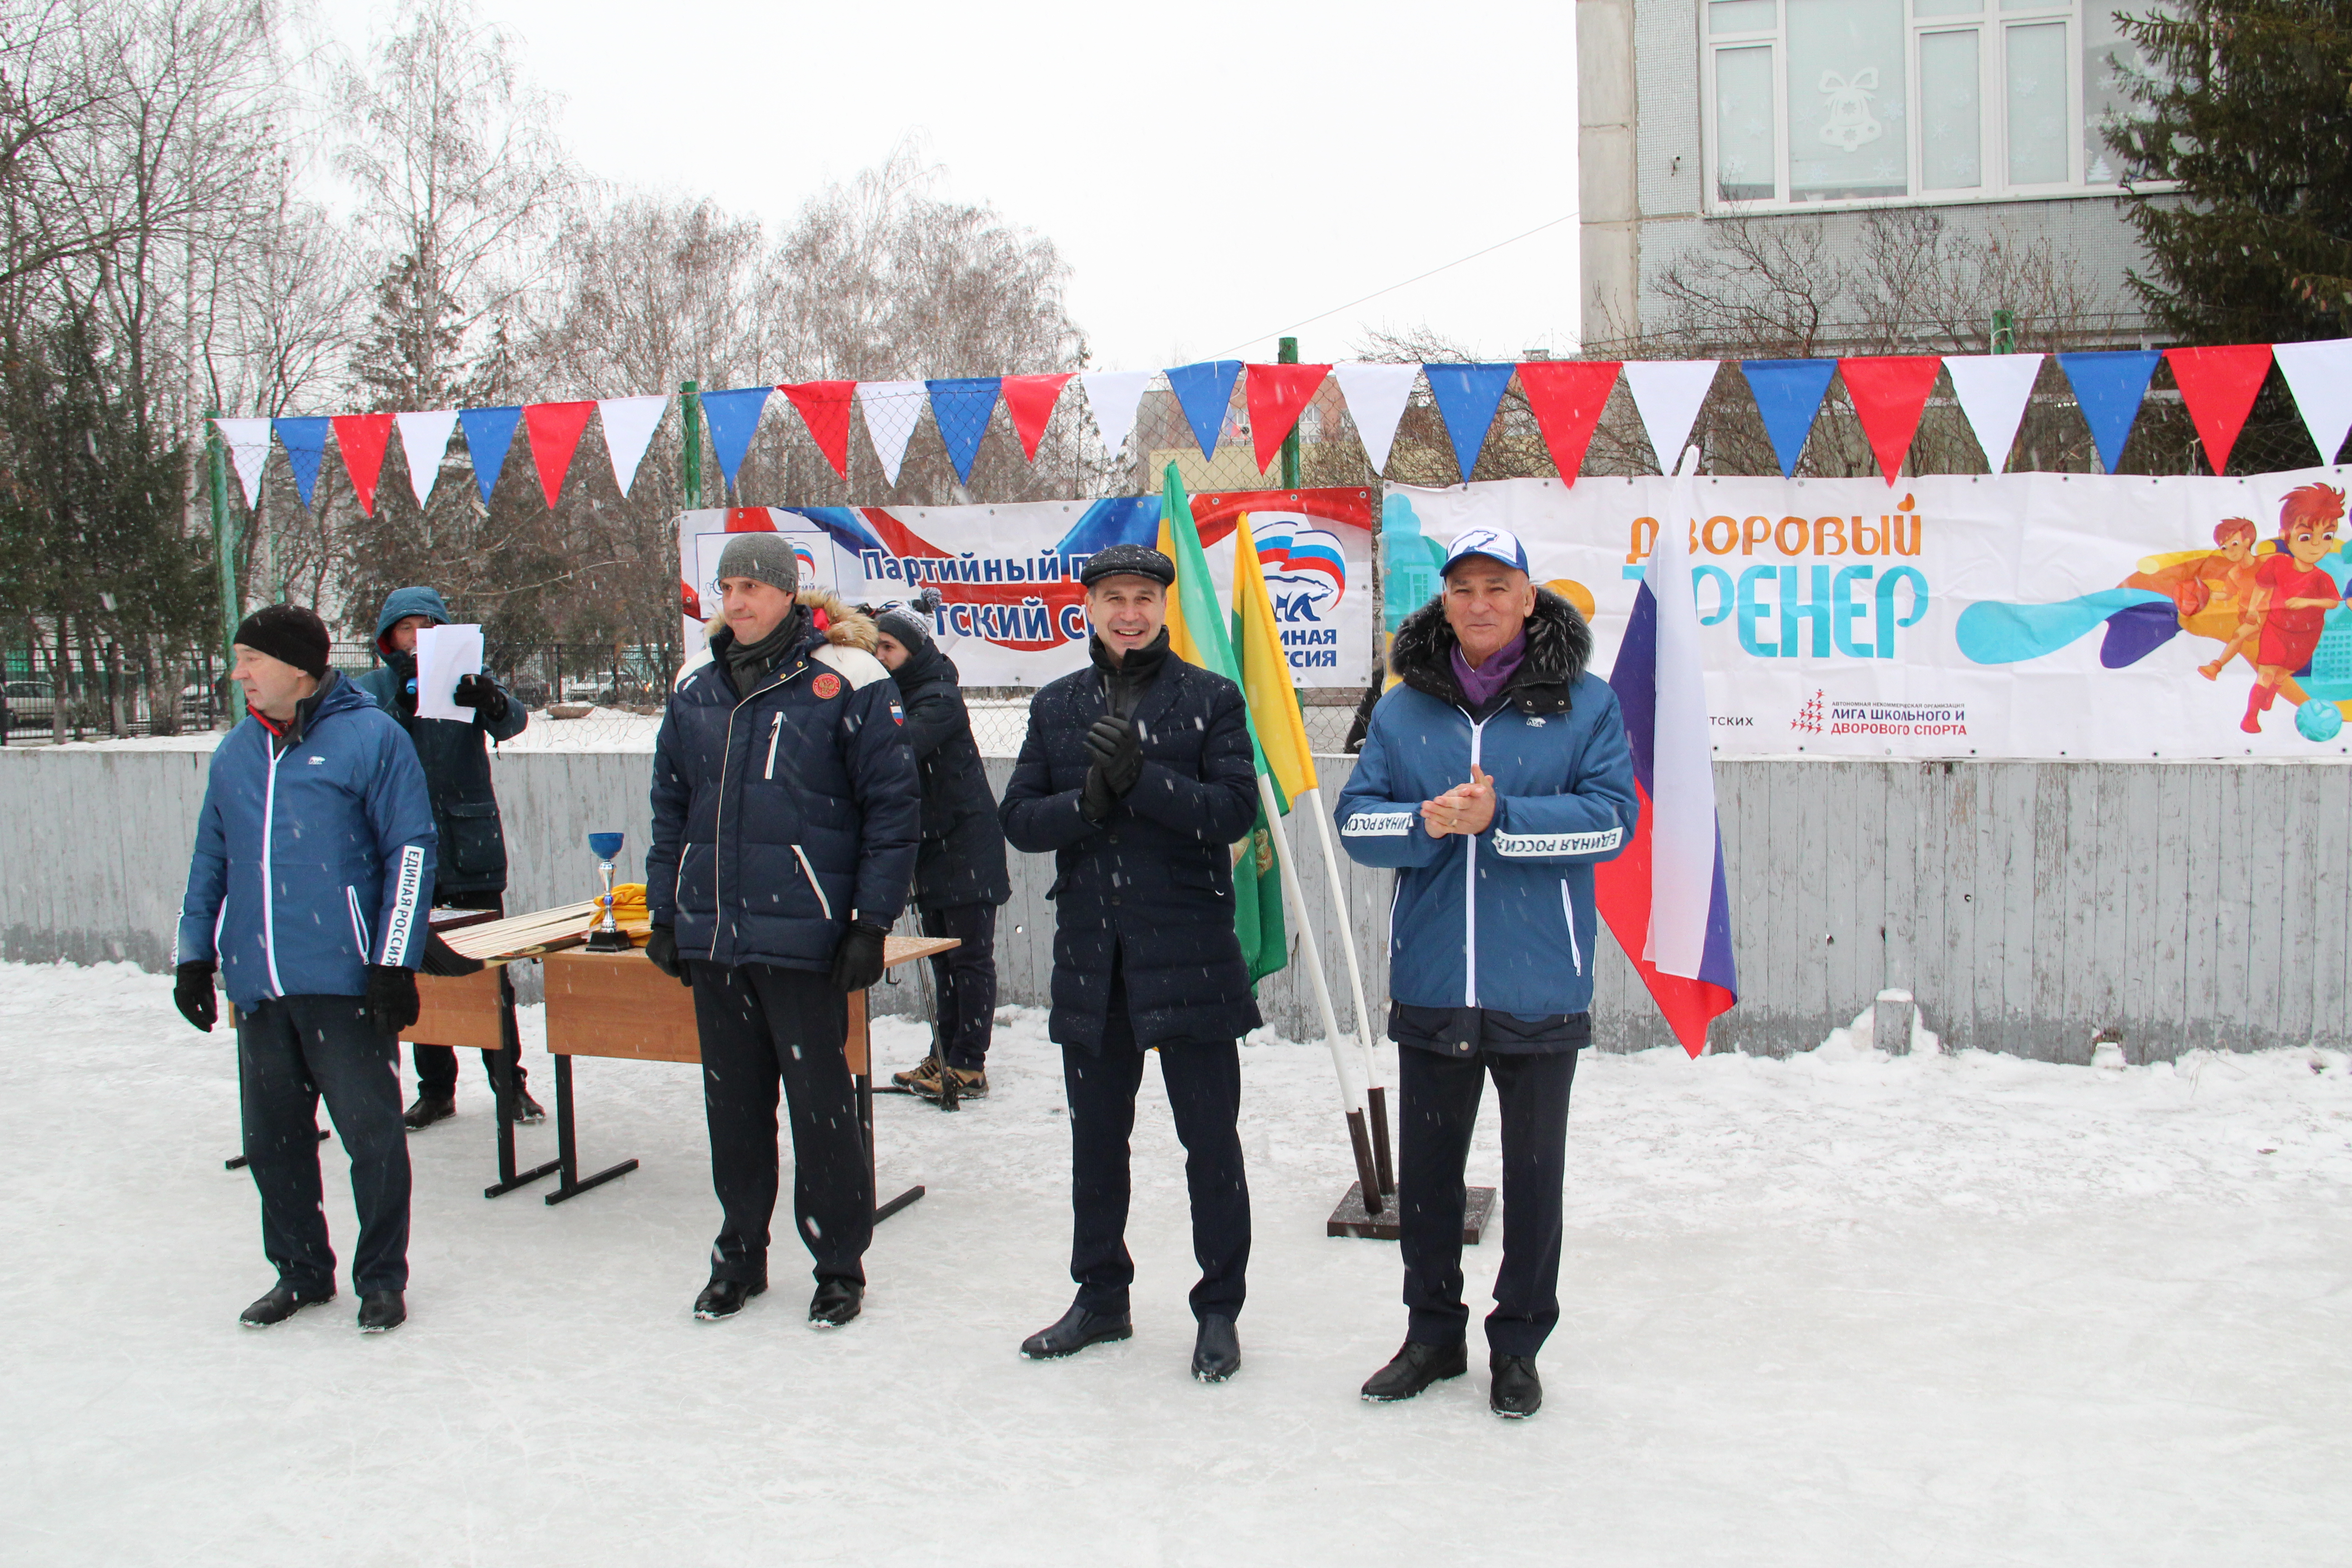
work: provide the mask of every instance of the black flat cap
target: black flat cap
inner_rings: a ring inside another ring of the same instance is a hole
[[[1097,581],[1111,575],[1136,575],[1150,578],[1167,587],[1174,582],[1175,569],[1170,558],[1152,547],[1132,543],[1119,543],[1094,552],[1080,570],[1079,580],[1082,586],[1090,586]]]

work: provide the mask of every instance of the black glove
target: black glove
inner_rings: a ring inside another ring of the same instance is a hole
[[[383,1035],[395,1037],[416,1023],[419,1014],[419,1002],[415,972],[401,966],[370,965],[367,969],[367,986],[363,1005],[368,1021]]]
[[[1096,768],[1101,772],[1104,784],[1115,797],[1123,797],[1133,789],[1140,774],[1143,761],[1139,737],[1131,720],[1108,716],[1096,721],[1086,737],[1086,745]]]
[[[184,1019],[201,1032],[211,1033],[217,1019],[217,1007],[213,980],[216,964],[204,961],[192,961],[178,964],[175,969],[174,1005]]]
[[[426,949],[422,963],[424,973],[437,977],[463,977],[480,973],[486,966],[485,962],[460,954],[436,932],[429,932]]]
[[[863,991],[881,978],[885,971],[885,928],[864,921],[853,922],[836,948],[832,963],[831,978],[834,986],[845,992]]]
[[[481,720],[487,722],[497,722],[506,716],[509,704],[508,697],[493,679],[485,675],[468,674],[457,680],[451,700],[453,705],[476,709]]]
[[[645,951],[651,963],[665,974],[676,979],[683,985],[690,987],[692,983],[687,962],[679,956],[673,926],[656,925],[651,928],[650,938]]]

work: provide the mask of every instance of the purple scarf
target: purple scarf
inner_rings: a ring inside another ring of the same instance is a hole
[[[1474,668],[1467,661],[1457,642],[1451,650],[1452,668],[1472,707],[1482,707],[1502,690],[1521,664],[1526,651],[1526,638],[1524,631],[1486,658],[1483,666]]]

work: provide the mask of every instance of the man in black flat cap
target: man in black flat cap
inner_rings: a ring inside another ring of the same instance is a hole
[[[1244,696],[1233,682],[1171,654],[1164,622],[1174,565],[1157,550],[1125,543],[1092,554],[1079,571],[1092,632],[1090,667],[1045,686],[1033,701],[1027,735],[1000,812],[1008,842],[1025,853],[1055,853],[1057,916],[1049,1036],[1062,1047],[1073,1149],[1075,1303],[1060,1321],[1024,1342],[1024,1354],[1044,1360],[1132,1335],[1129,1292],[1135,1270],[1123,1238],[1129,1201],[1129,1140],[1146,1051],[1157,1048],[1177,1133],[1185,1147],[1194,1248],[1202,1277],[1190,1294],[1198,1326],[1192,1371],[1202,1382],[1223,1382],[1241,1362],[1234,1322],[1244,1300],[1251,1215],[1237,1124],[1240,1081],[1237,1037],[1261,1023],[1235,931],[1231,846],[1250,829],[1258,804]]]

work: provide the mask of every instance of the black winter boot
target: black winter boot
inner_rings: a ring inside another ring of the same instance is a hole
[[[1407,1341],[1394,1358],[1361,1387],[1361,1398],[1370,1402],[1393,1402],[1412,1398],[1436,1382],[1464,1375],[1467,1369],[1466,1348],[1462,1342],[1443,1346]]]
[[[753,1283],[713,1278],[698,1296],[693,1306],[694,1316],[701,1321],[713,1321],[730,1318],[740,1312],[750,1298],[764,1292],[767,1287],[764,1281]]]
[[[240,1315],[239,1322],[249,1328],[264,1328],[281,1322],[304,1308],[331,1301],[337,1293],[331,1283],[320,1290],[304,1290],[281,1279],[268,1293],[249,1305]]]
[[[1542,1404],[1542,1391],[1533,1358],[1491,1353],[1490,1358],[1491,1383],[1490,1407],[1496,1415],[1510,1419],[1522,1419],[1535,1415]]]
[[[1028,1359],[1051,1359],[1070,1355],[1095,1343],[1127,1340],[1132,1336],[1131,1315],[1124,1312],[1117,1314],[1094,1314],[1075,1304],[1056,1323],[1024,1341],[1020,1352]]]
[[[455,1114],[454,1096],[435,1096],[420,1091],[417,1100],[404,1112],[404,1121],[407,1129],[412,1131],[423,1130]]]
[[[863,1286],[855,1281],[829,1278],[819,1282],[810,1303],[808,1316],[812,1327],[838,1328],[857,1318],[862,1309]]]
[[[1203,1383],[1220,1383],[1230,1377],[1241,1365],[1241,1354],[1234,1319],[1212,1313],[1203,1317],[1199,1324],[1192,1363],[1192,1376]]]
[[[363,1297],[358,1316],[359,1326],[363,1332],[382,1333],[398,1326],[405,1321],[404,1298],[402,1290],[389,1289],[366,1293]]]
[[[523,1088],[518,1087],[515,1091],[515,1121],[520,1125],[539,1125],[545,1121],[546,1111]]]

